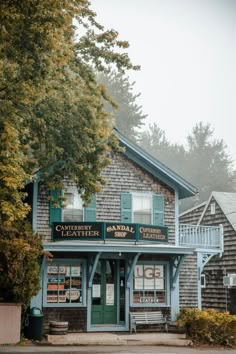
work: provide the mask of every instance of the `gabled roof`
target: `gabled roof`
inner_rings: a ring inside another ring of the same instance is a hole
[[[116,129],[114,129],[116,136],[117,136],[121,146],[125,147],[124,155],[136,163],[157,178],[173,189],[178,191],[179,195],[179,199],[194,196],[198,191],[196,187],[195,187],[162,163],[149,154],[139,146],[129,140],[122,134]]]
[[[190,213],[190,212],[194,212],[193,211],[198,209],[201,208],[205,207],[207,203],[207,201],[201,203],[197,205],[196,205],[191,208],[186,210],[183,212],[179,214],[179,217],[183,216]]]
[[[208,207],[212,200],[212,198],[214,198],[220,207],[222,211],[236,232],[236,193],[224,192],[217,192],[213,191],[210,196],[201,216],[199,222],[200,223]]]

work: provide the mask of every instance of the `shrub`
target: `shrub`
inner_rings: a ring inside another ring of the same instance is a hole
[[[232,346],[236,346],[236,316],[231,315],[227,312],[220,312],[212,309],[203,311],[196,309],[182,309],[178,317],[177,322],[179,326],[185,326],[186,330],[186,334],[195,342],[206,344],[210,344]]]

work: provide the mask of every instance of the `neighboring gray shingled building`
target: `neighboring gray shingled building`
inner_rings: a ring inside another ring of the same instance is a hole
[[[191,209],[186,211],[180,215],[180,223],[195,223],[199,225],[222,225],[224,229],[224,251],[221,257],[216,256],[211,258],[208,263],[204,266],[202,275],[205,279],[205,284],[202,290],[202,308],[213,308],[221,311],[228,310],[235,315],[236,311],[236,287],[228,288],[223,285],[223,277],[228,274],[236,274],[236,193],[213,192],[208,200],[208,201]],[[186,270],[190,265],[194,268],[192,259],[188,258],[188,263],[185,264]],[[184,277],[184,273],[183,270],[179,278],[183,281]],[[184,303],[184,294],[183,292],[180,302]],[[195,266],[195,274],[197,270]],[[193,289],[191,293],[195,293]]]

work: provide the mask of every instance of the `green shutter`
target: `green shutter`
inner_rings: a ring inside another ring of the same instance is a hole
[[[96,220],[96,197],[95,193],[92,197],[92,199],[89,205],[84,210],[84,220],[86,221],[95,222]]]
[[[61,222],[62,220],[62,208],[54,204],[56,203],[61,204],[61,200],[57,197],[59,197],[62,195],[62,191],[60,190],[51,190],[50,193],[50,195],[53,199],[53,201],[50,201],[50,205],[49,222],[51,226],[53,222]],[[54,201],[56,202],[53,202]]]
[[[122,193],[121,196],[121,222],[126,223],[131,223],[132,221],[132,197],[131,193]]]
[[[164,196],[160,195],[153,195],[153,224],[156,225],[163,226],[164,224]]]

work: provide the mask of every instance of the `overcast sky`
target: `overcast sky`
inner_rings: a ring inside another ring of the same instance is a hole
[[[210,123],[215,130],[214,138],[223,139],[228,146],[228,151],[236,163],[236,101],[235,97],[236,89],[236,0],[91,0],[91,6],[97,13],[99,22],[109,28],[113,28],[120,33],[120,38],[129,41],[130,45],[129,54],[134,64],[141,64],[141,71],[129,75],[135,83],[136,91],[142,93],[139,102],[143,108],[143,112],[148,115],[146,122],[156,122],[159,127],[165,131],[168,139],[172,142],[186,143],[186,137],[197,122]]]

